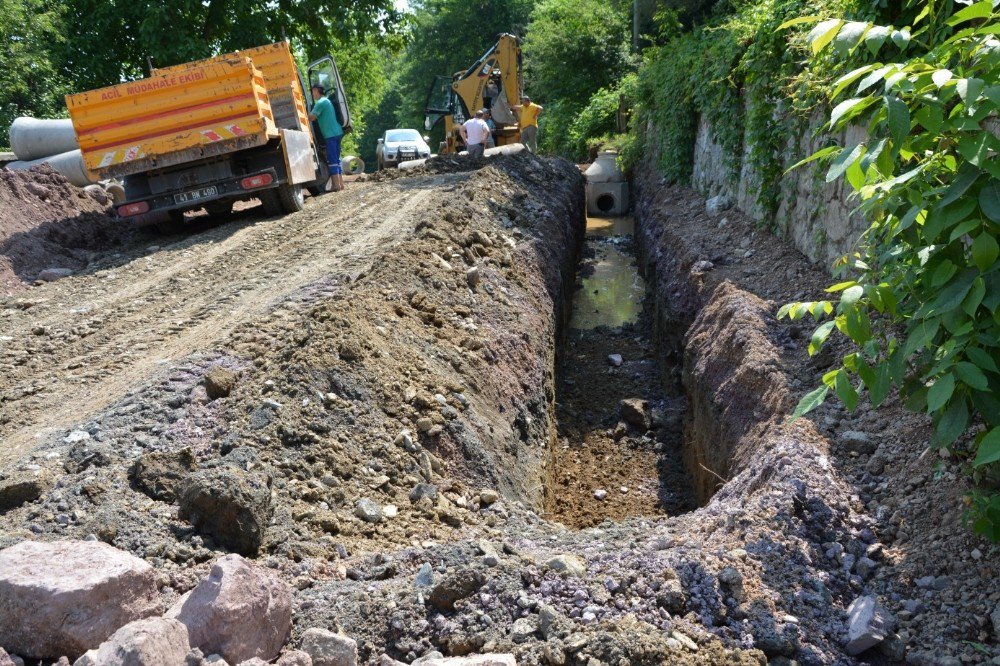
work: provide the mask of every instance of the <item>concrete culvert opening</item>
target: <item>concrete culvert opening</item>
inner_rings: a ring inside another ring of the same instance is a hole
[[[596,200],[596,204],[599,210],[606,213],[615,209],[616,205],[615,197],[612,194],[606,193],[598,196]]]

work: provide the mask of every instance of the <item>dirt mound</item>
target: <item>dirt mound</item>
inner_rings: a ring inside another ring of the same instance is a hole
[[[465,155],[446,154],[427,158],[424,163],[420,166],[409,169],[383,169],[372,174],[366,174],[361,181],[387,182],[401,178],[439,174],[472,171],[491,164],[504,168],[509,165],[516,169],[525,164],[530,160],[526,153],[511,155],[501,155],[489,158],[483,157],[478,158]]]
[[[108,198],[100,192],[93,195],[68,183],[65,178],[45,164],[26,171],[0,170],[0,293],[8,295],[21,290],[37,278],[40,272],[48,268],[77,269],[85,267],[93,252],[118,243],[128,232],[121,222],[110,215]]]

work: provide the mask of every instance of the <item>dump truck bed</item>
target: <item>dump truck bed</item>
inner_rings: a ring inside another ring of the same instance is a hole
[[[68,96],[66,100],[87,169],[101,177],[119,177],[265,144],[269,140],[278,136],[262,72],[247,57],[227,57],[162,71],[149,78]]]
[[[180,74],[193,67],[204,67],[216,62],[236,58],[250,58],[263,75],[265,87],[271,104],[275,124],[280,128],[308,131],[310,126],[305,98],[299,78],[298,69],[287,41],[243,50],[206,59],[163,68],[157,68],[152,71],[152,75],[175,75]]]

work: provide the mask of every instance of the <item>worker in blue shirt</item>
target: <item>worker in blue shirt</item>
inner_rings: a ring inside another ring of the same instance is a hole
[[[322,85],[314,85],[311,90],[314,101],[313,109],[309,116],[310,120],[316,121],[325,142],[330,176],[330,180],[326,186],[327,191],[339,191],[343,189],[343,175],[340,156],[341,148],[341,143],[344,133],[332,103],[326,96],[325,89]]]

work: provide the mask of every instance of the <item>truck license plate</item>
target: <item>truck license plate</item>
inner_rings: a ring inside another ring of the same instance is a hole
[[[174,197],[175,203],[180,204],[196,201],[207,198],[217,196],[217,188],[214,186],[175,194]]]

